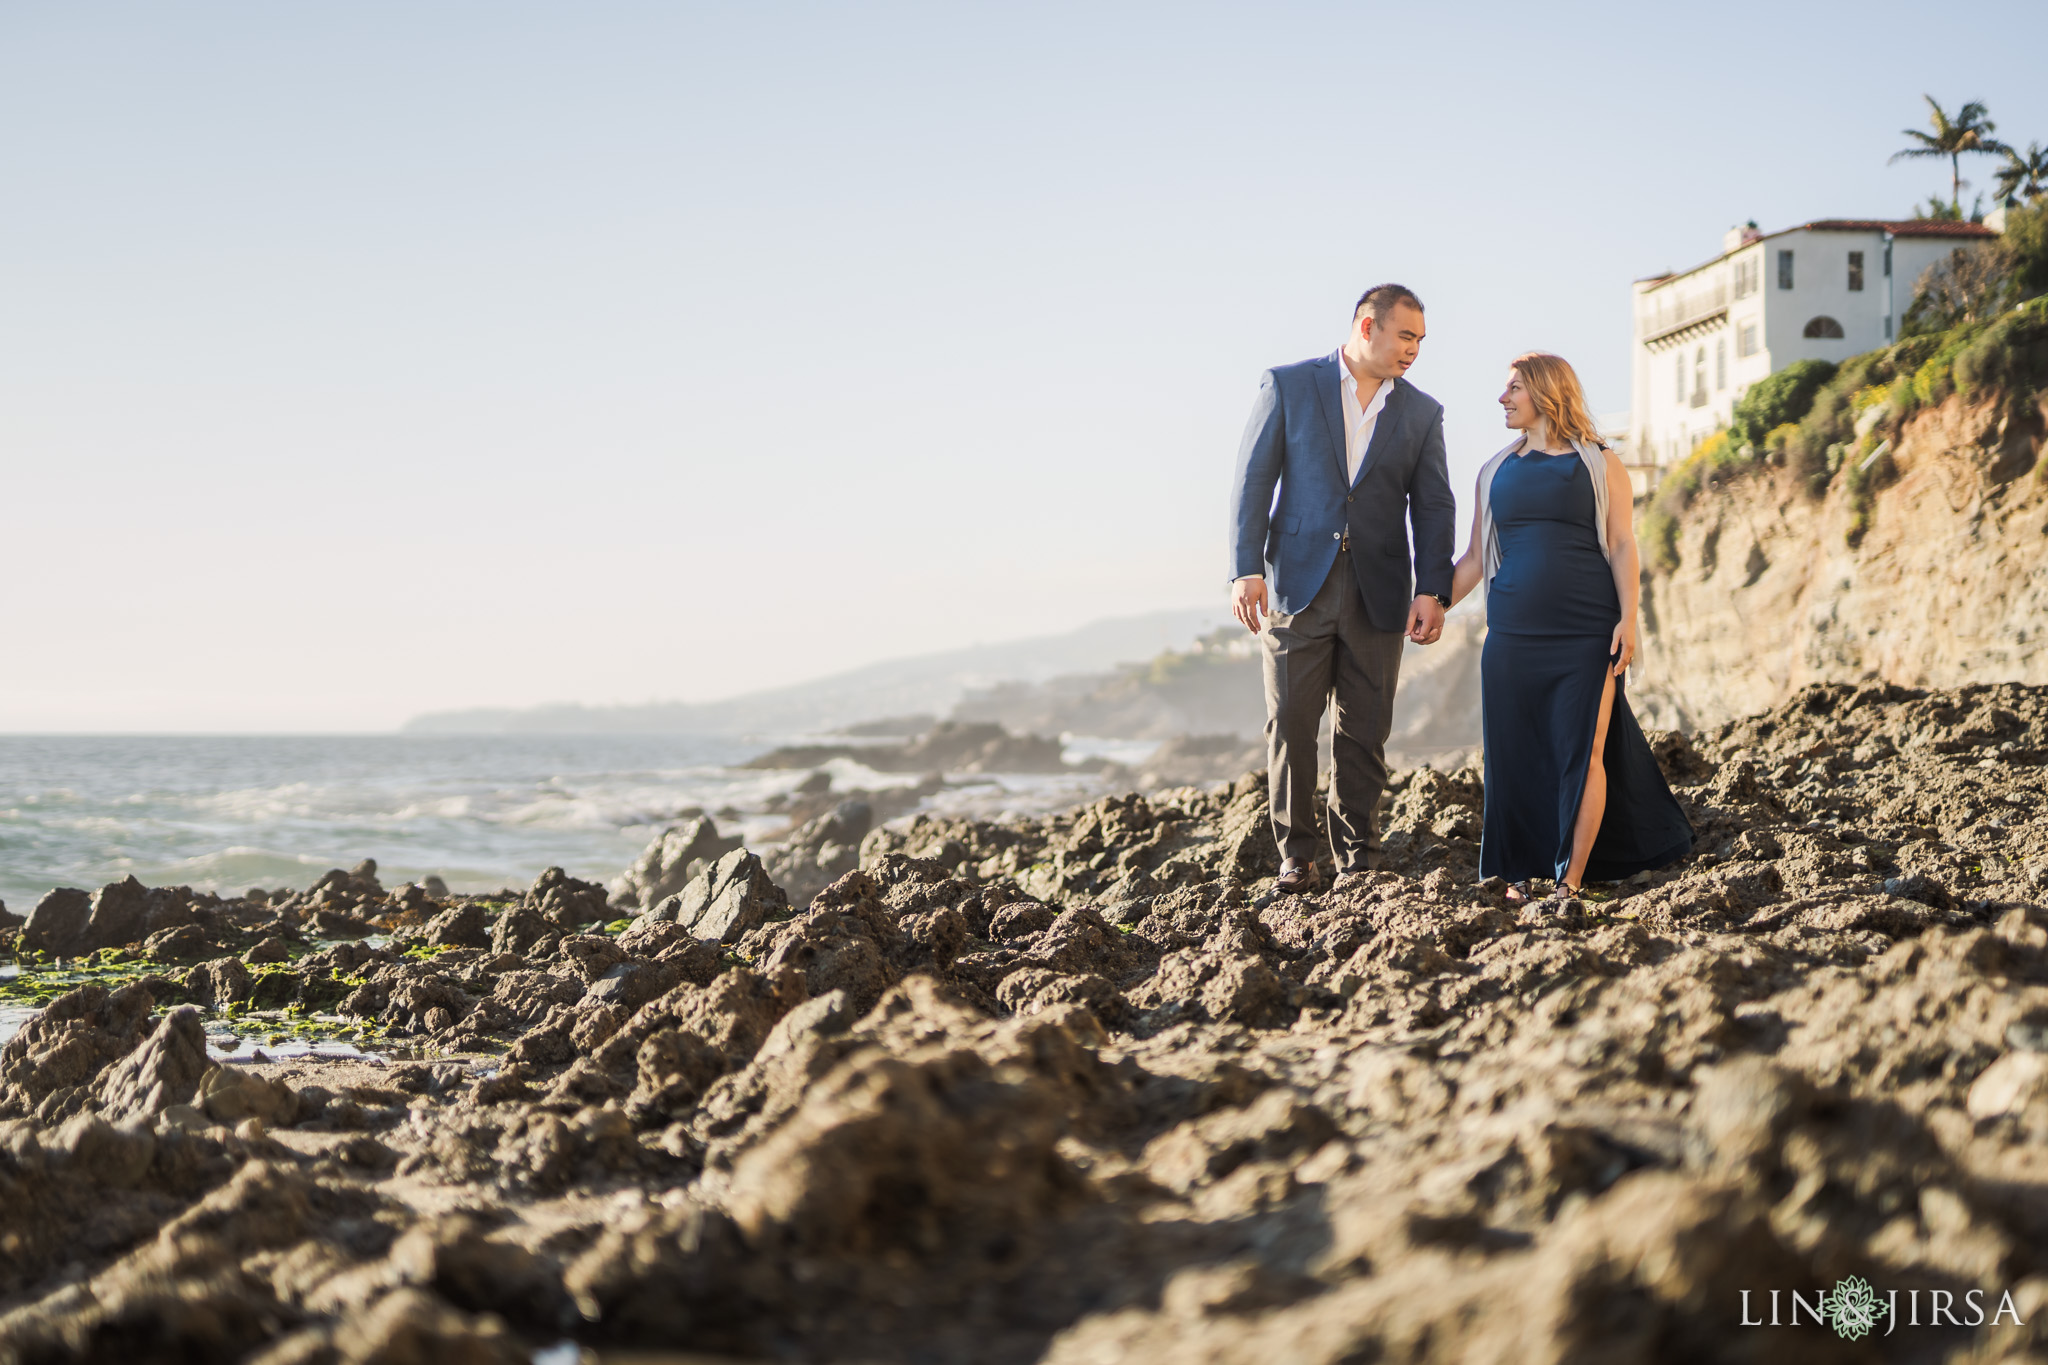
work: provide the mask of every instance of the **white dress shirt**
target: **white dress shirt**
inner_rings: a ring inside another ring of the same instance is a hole
[[[1341,372],[1341,393],[1346,439],[1347,485],[1356,483],[1364,456],[1369,446],[1392,385],[1392,381],[1381,380],[1370,403],[1361,409],[1356,378],[1340,353],[1338,360]]]

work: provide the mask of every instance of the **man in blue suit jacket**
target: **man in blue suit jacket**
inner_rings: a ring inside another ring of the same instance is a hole
[[[1366,870],[1378,860],[1377,807],[1387,776],[1384,754],[1404,641],[1429,644],[1439,638],[1451,594],[1455,504],[1447,473],[1441,405],[1404,379],[1425,335],[1423,305],[1406,287],[1386,283],[1360,298],[1346,345],[1329,356],[1274,368],[1264,373],[1236,466],[1231,541],[1234,615],[1263,642],[1271,820],[1282,858],[1278,889],[1303,892],[1318,886],[1314,808],[1317,739],[1323,712],[1335,700],[1329,839],[1338,873]]]

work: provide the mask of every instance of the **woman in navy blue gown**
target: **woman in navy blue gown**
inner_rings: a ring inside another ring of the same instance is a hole
[[[1454,569],[1453,602],[1484,584],[1489,625],[1481,660],[1485,792],[1480,874],[1508,879],[1513,899],[1528,899],[1530,878],[1553,878],[1555,898],[1575,895],[1587,876],[1606,881],[1673,862],[1691,852],[1693,834],[1628,706],[1622,680],[1636,652],[1639,560],[1632,525],[1632,486],[1617,456],[1599,441],[1575,372],[1560,356],[1531,352],[1515,359],[1501,402],[1507,426],[1521,434],[1481,470],[1471,544]]]

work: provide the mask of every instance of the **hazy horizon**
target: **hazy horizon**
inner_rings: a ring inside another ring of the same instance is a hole
[[[1710,16],[1591,5],[1400,10],[1362,6],[716,7],[364,4],[331,11],[238,4],[18,4],[0,11],[0,290],[0,445],[9,479],[0,732],[377,732],[437,709],[724,699],[889,660],[1223,600],[1224,487],[1259,370],[1335,347],[1364,284],[1399,278],[1427,301],[1430,336],[1411,378],[1442,401],[1463,516],[1478,463],[1501,443],[1493,397],[1507,356],[1538,345],[1573,358],[1599,411],[1626,409],[1630,280],[1707,259],[1731,222],[1904,215],[1949,184],[1946,162],[1884,164],[1935,97],[1987,102],[2002,138],[2048,141],[2048,90],[2022,60],[1987,62],[1983,49],[2034,50],[2048,18],[2014,3],[1977,13],[1967,42],[1906,41],[1939,22],[1922,7],[1723,6]],[[1988,157],[1963,172],[1988,190]]]

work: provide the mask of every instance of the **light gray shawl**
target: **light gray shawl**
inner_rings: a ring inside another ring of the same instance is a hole
[[[1482,592],[1488,591],[1502,560],[1490,499],[1491,483],[1503,463],[1515,456],[1525,438],[1519,437],[1489,460],[1480,472],[1477,491],[1482,552]],[[1575,440],[1571,443],[1591,476],[1595,506],[1595,530],[1603,556],[1612,561],[1607,532],[1610,502],[1604,451],[1598,446]]]

